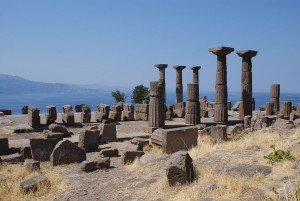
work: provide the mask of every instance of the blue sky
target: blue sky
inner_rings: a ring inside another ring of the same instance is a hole
[[[214,91],[216,66],[216,56],[208,52],[208,48],[218,46],[229,46],[238,50],[251,49],[259,51],[257,56],[253,58],[253,92],[269,91],[271,83],[280,83],[282,92],[299,92],[300,78],[299,54],[300,42],[300,1],[296,0],[279,1],[263,0],[244,1],[236,0],[209,0],[205,1],[195,0],[91,0],[86,1],[66,0],[53,0],[49,1],[31,0],[22,1],[6,0],[0,0],[0,74],[7,74],[19,76],[36,81],[69,83],[78,84],[97,84],[123,86],[132,88],[139,84],[149,85],[149,81],[158,80],[158,72],[153,64],[166,62],[169,66],[166,71],[166,85],[168,90],[175,90],[175,72],[172,65],[185,65],[189,67],[183,71],[184,91],[186,84],[192,82],[192,71],[188,68],[193,65],[199,65],[203,68],[199,71],[200,81],[200,91]],[[228,86],[228,91],[240,91],[241,59],[235,52],[227,56]]]

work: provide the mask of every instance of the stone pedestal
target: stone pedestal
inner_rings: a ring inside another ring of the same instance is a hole
[[[270,102],[273,103],[274,103],[274,110],[276,111],[280,111],[279,99],[280,97],[280,84],[272,84],[270,90]]]
[[[176,98],[175,103],[179,103],[183,102],[183,93],[182,76],[182,70],[186,68],[186,66],[178,65],[172,67],[175,69],[176,69]]]
[[[185,122],[186,124],[195,125],[200,123],[200,111],[199,92],[199,85],[197,84],[187,84],[187,98],[185,110]]]
[[[90,105],[84,105],[83,107],[82,105],[81,119],[81,123],[90,123],[91,119],[91,109]]]
[[[280,115],[281,113],[284,117],[285,118],[289,118],[290,114],[292,111],[292,103],[289,101],[283,101],[282,103],[281,101]]]
[[[250,115],[252,116],[252,112],[253,108],[252,103],[252,65],[251,58],[257,55],[257,51],[249,50],[242,50],[236,52],[238,56],[242,57],[242,65],[241,84],[241,103],[239,111],[239,118],[243,120],[245,116]]]
[[[100,104],[96,105],[96,107],[95,118],[97,122],[101,122],[102,123],[104,119],[108,119],[109,118],[110,106],[105,104]]]
[[[125,104],[124,106],[124,110],[122,112],[122,117],[123,121],[133,121],[134,119],[134,108],[133,104]]]
[[[165,124],[165,106],[163,96],[164,89],[163,91],[164,86],[163,83],[154,81],[152,82],[150,82],[150,95],[149,110],[148,127],[163,127]]]
[[[214,117],[214,121],[216,122],[225,123],[223,122],[228,122],[228,118],[227,97],[228,99],[227,90],[227,74],[226,55],[227,55],[234,51],[234,49],[229,47],[217,47],[215,48],[209,48],[209,51],[216,55],[217,55],[217,62],[216,81],[216,85],[215,89],[216,89],[215,99],[216,99],[214,107],[214,113],[215,111]]]
[[[49,105],[45,108],[47,109],[45,116],[46,120],[46,124],[49,125],[53,123],[55,123],[55,122],[57,118],[57,114],[56,107],[53,105]]]
[[[266,105],[266,116],[269,116],[274,115],[274,103],[267,102]]]
[[[73,126],[75,122],[75,119],[73,109],[71,105],[64,105],[62,109],[63,109],[62,119],[63,123],[67,125],[68,126]]]
[[[34,129],[38,129],[40,126],[40,115],[39,117],[40,110],[37,108],[33,106],[28,106],[28,115],[27,113],[28,120],[28,124]]]

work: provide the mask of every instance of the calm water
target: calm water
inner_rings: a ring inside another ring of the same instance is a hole
[[[58,112],[62,112],[62,105],[69,104],[73,105],[86,103],[91,105],[93,111],[95,111],[97,104],[102,103],[112,105],[114,102],[110,92],[102,92],[100,93],[62,93],[28,94],[18,94],[0,95],[0,108],[4,108],[11,109],[13,114],[20,114],[21,110],[24,105],[34,105],[40,109],[41,113],[45,113],[46,106],[52,104],[56,106]],[[256,102],[256,109],[259,105],[263,105],[269,101],[269,93],[254,93],[253,96]],[[281,94],[280,101],[287,100],[285,101],[290,101],[294,104],[300,103],[300,94],[295,94],[288,93],[284,94]],[[239,101],[240,97],[240,92],[229,92],[228,97],[228,101],[232,101],[232,107],[236,101]],[[175,100],[175,92],[171,92],[166,94],[167,104],[173,104]],[[200,96],[207,96],[208,101],[214,101],[214,92],[200,92]],[[131,102],[131,94],[127,94],[126,102]]]

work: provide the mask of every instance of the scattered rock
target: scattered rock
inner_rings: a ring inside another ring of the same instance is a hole
[[[40,163],[39,161],[29,160],[25,160],[25,164],[24,164],[26,168],[29,172],[35,171],[39,171],[40,169]]]
[[[22,148],[18,147],[10,147],[9,150],[9,154],[13,154],[18,153],[20,154],[20,149]]]
[[[252,177],[256,175],[257,174],[261,174],[265,176],[271,173],[272,171],[272,167],[268,166],[259,165],[251,164],[228,164],[226,165],[220,165],[215,169],[215,173],[220,174],[221,174],[224,172],[234,176],[238,175],[244,177]]]
[[[21,162],[23,161],[23,157],[18,153],[14,153],[16,154],[5,155],[1,156],[1,158],[2,162],[9,163],[16,163]]]
[[[110,163],[111,161],[109,157],[104,157],[106,158],[100,158],[97,162],[97,168],[100,169],[106,169],[110,168]]]
[[[50,156],[55,147],[57,143],[57,139],[50,138],[48,139],[30,139],[30,144],[31,148],[32,158],[37,161],[48,161],[50,160]]]
[[[195,201],[217,201],[217,200],[210,198],[200,198]]]
[[[280,118],[278,118],[273,125],[274,128],[279,129],[290,129],[294,128],[294,125],[292,121],[287,120]]]
[[[191,183],[195,178],[195,174],[193,165],[193,161],[192,159],[186,151],[178,151],[171,155],[171,159],[166,169],[167,177],[169,185],[172,186],[176,185],[177,183],[182,185],[187,183]]]
[[[32,159],[31,147],[29,146],[25,146],[20,148],[20,153],[24,160],[25,159]]]
[[[91,172],[97,170],[97,161],[83,161],[81,164],[81,170],[85,172]]]
[[[61,141],[62,139],[63,141],[63,133],[58,133],[60,132],[55,133],[51,131],[47,130],[44,130],[43,132],[45,139],[54,138],[52,139],[57,139],[57,142]]]
[[[35,176],[27,180],[21,182],[20,184],[20,188],[22,192],[27,193],[31,192],[35,192],[37,191],[39,186],[41,185],[45,185],[50,186],[50,182],[47,177],[43,175],[38,175],[40,176]]]
[[[8,155],[10,153],[9,150],[8,138],[2,138],[1,136],[0,141],[0,155]]]
[[[78,147],[74,144],[68,140],[64,140],[66,141],[60,141],[55,147],[50,157],[50,161],[53,167],[54,166],[55,166],[63,164],[76,163],[80,163],[86,160],[86,154],[84,150]]]
[[[103,144],[116,141],[117,138],[116,133],[116,124],[112,123],[113,124],[103,124],[102,128],[100,130],[100,143]]]
[[[134,160],[138,157],[140,157],[145,154],[144,153],[143,151],[125,151],[121,158],[121,162],[124,164],[129,164],[133,162],[134,162]]]
[[[50,124],[48,127],[48,129],[54,133],[63,133],[63,137],[70,137],[70,134],[66,127],[56,124]]]
[[[100,151],[100,156],[103,157],[118,157],[119,155],[118,149],[116,148],[111,148],[109,149],[105,149]]]
[[[218,188],[217,184],[210,182],[203,182],[205,183],[201,183],[199,187],[200,190],[203,191],[212,191],[217,189]]]
[[[139,160],[141,160],[139,161],[143,164],[153,163],[156,162],[160,160],[162,160],[166,157],[162,156],[164,155],[151,153],[147,153],[143,155],[142,155]]]
[[[98,144],[100,131],[98,130],[85,130],[85,129],[78,132],[79,136],[78,148],[79,147],[83,149],[87,152],[89,152],[94,151],[98,149]]]

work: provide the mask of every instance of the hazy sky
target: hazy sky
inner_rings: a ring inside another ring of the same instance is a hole
[[[0,74],[16,75],[36,81],[69,83],[78,84],[92,84],[115,85],[130,87],[140,84],[149,85],[149,81],[158,80],[158,71],[153,65],[159,63],[167,63],[166,78],[167,89],[175,90],[175,72],[172,65],[185,65],[189,67],[183,71],[183,78],[184,84],[192,82],[192,71],[188,68],[192,65],[200,65],[200,91],[214,91],[216,66],[216,56],[208,52],[208,48],[218,46],[228,46],[238,50],[251,49],[259,51],[257,56],[253,58],[253,92],[268,91],[272,83],[280,83],[282,92],[300,92],[300,64],[299,60],[300,38],[300,0],[253,0],[249,1],[233,0],[184,0],[80,0],[51,0],[46,1],[36,0],[17,1],[11,0],[0,0]],[[241,64],[242,60],[235,52],[227,56],[228,86],[228,91],[240,91]]]

